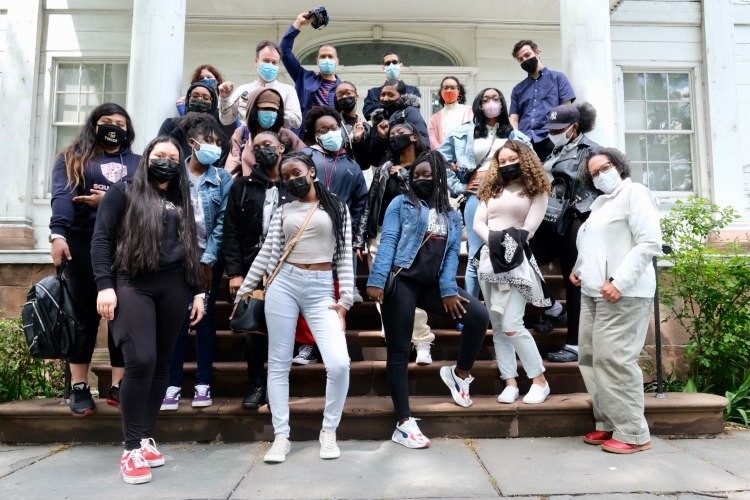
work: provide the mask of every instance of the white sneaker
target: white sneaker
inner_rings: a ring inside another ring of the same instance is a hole
[[[408,448],[415,449],[426,448],[430,446],[430,440],[422,434],[416,422],[417,419],[410,417],[408,420],[401,424],[397,424],[392,436],[392,441]]]
[[[430,365],[433,361],[431,355],[431,344],[428,342],[419,342],[416,346],[416,364],[422,366],[426,365]]]
[[[195,386],[194,398],[191,403],[192,407],[208,407],[213,404],[210,385],[204,384],[200,384]]]
[[[322,429],[319,436],[320,450],[320,458],[325,459],[335,459],[340,457],[341,453],[336,441],[336,436],[335,432],[329,432]]]
[[[544,387],[537,384],[532,384],[530,389],[528,393],[523,397],[523,402],[527,404],[539,404],[543,403],[546,399],[550,392],[549,384],[547,382]]]
[[[500,403],[510,404],[515,402],[519,396],[519,389],[514,386],[507,385],[497,398],[497,402]]]
[[[454,373],[456,365],[452,365],[450,366],[445,366],[440,369],[440,375],[443,381],[449,389],[454,400],[459,406],[466,407],[471,406],[473,402],[470,398],[469,387],[474,378],[470,376],[465,379],[462,379]]]
[[[166,391],[166,394],[160,407],[160,410],[177,410],[179,406],[179,402],[181,397],[181,387],[173,386],[169,386]]]
[[[264,462],[269,463],[280,463],[285,461],[286,456],[290,451],[291,445],[287,436],[280,435],[276,435],[273,444],[264,457]]]

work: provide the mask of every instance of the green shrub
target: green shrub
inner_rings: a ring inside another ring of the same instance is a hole
[[[43,360],[32,357],[29,353],[20,319],[5,319],[0,321],[0,403],[9,401],[27,399],[38,397],[62,397],[64,390],[64,362],[59,360]]]

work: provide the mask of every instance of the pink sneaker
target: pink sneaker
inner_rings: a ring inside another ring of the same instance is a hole
[[[147,463],[149,467],[158,467],[164,465],[165,461],[164,455],[156,449],[154,438],[145,438],[141,440],[141,446],[140,450],[143,458]]]
[[[140,449],[136,449],[129,451],[124,451],[121,460],[121,471],[124,482],[130,484],[141,484],[151,481],[152,478],[149,466],[143,457]]]

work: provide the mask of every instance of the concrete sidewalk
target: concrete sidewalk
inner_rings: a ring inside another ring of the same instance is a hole
[[[120,445],[58,445],[0,446],[0,499],[48,499],[65,498],[88,499],[307,499],[460,498],[483,499],[505,497],[563,500],[574,496],[581,499],[690,499],[713,498],[750,499],[750,431],[734,430],[712,439],[654,439],[653,450],[628,456],[608,454],[575,438],[457,439],[435,439],[428,450],[410,450],[388,441],[342,441],[342,458],[325,462],[318,457],[318,442],[292,442],[292,450],[284,464],[267,465],[261,459],[269,443],[227,444],[163,444],[159,449],[167,456],[167,465],[152,470],[153,481],[143,485],[126,485],[119,476]]]

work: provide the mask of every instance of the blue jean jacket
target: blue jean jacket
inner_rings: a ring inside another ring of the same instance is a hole
[[[466,122],[455,129],[444,141],[438,150],[446,159],[449,165],[447,172],[447,183],[452,196],[457,197],[465,193],[469,179],[478,166],[474,151],[474,130],[475,126],[473,122]],[[520,140],[530,147],[532,146],[528,137],[518,130],[514,129],[509,135],[508,140]],[[450,166],[455,161],[459,167],[455,173]]]
[[[390,202],[384,217],[381,238],[374,264],[366,285],[383,289],[388,275],[393,266],[410,268],[420,248],[429,223],[429,210],[425,202],[421,200],[421,206],[416,206],[406,195],[399,195]],[[462,232],[461,216],[452,209],[448,215],[448,233],[446,247],[439,274],[439,283],[442,298],[458,295],[458,287],[456,281]]]
[[[212,267],[220,256],[223,239],[223,231],[224,215],[232,182],[231,174],[223,168],[217,168],[213,166],[209,166],[205,176],[199,188],[202,201],[207,237],[206,247],[199,261]],[[189,162],[189,158],[185,161]]]

